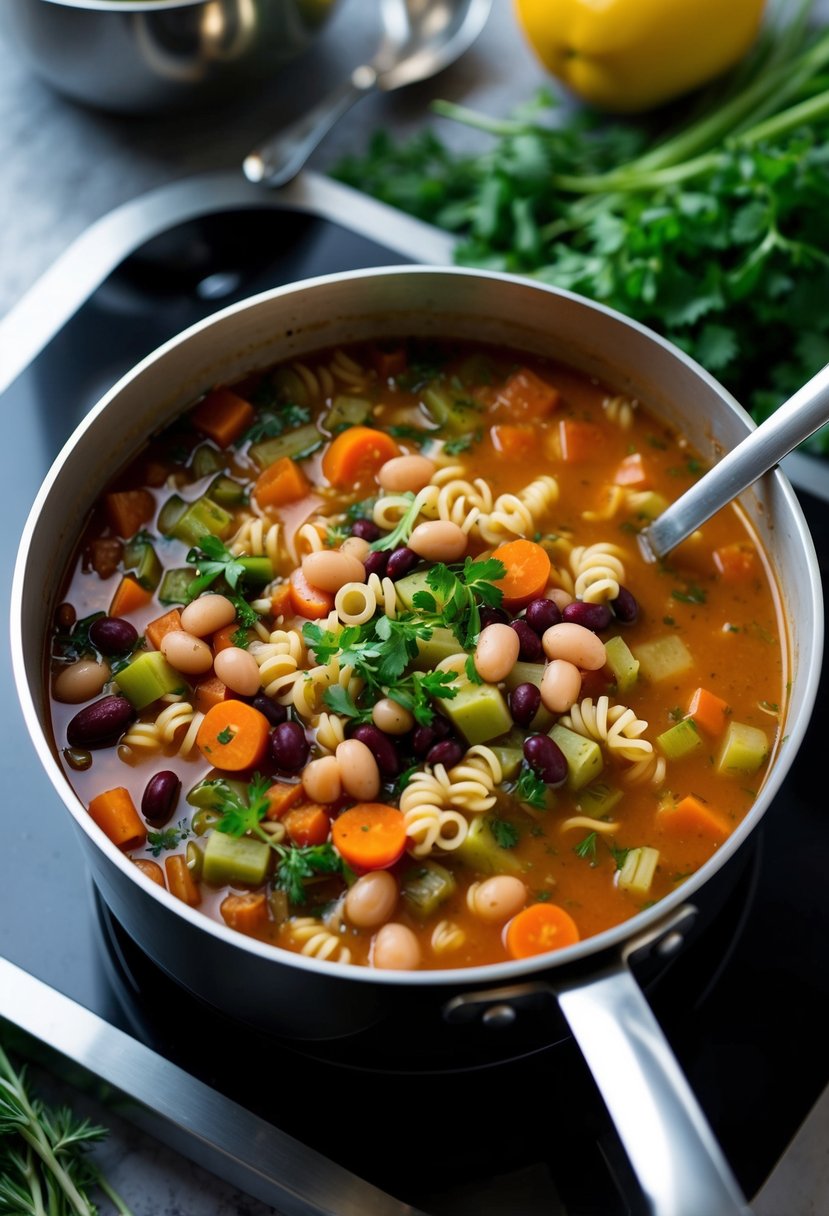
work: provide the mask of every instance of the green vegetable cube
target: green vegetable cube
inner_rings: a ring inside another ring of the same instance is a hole
[[[479,815],[473,818],[466,838],[453,854],[461,863],[477,873],[488,875],[506,873],[519,875],[523,872],[523,867],[513,853],[500,847],[497,842],[485,816]]]
[[[620,694],[627,694],[635,685],[638,678],[640,663],[634,656],[627,644],[622,637],[617,635],[609,639],[605,644],[607,664],[615,679],[617,688]]]
[[[158,587],[162,574],[162,565],[151,542],[132,540],[124,548],[124,570],[132,571],[137,582],[147,590],[154,591]]]
[[[330,409],[323,420],[323,424],[326,430],[333,434],[352,426],[364,424],[370,420],[372,411],[371,402],[364,398],[338,395],[333,401]]]
[[[623,796],[622,790],[602,782],[594,782],[584,788],[575,801],[575,805],[581,814],[597,819],[608,815],[621,800]]]
[[[160,651],[151,651],[140,654],[118,672],[114,679],[120,690],[136,710],[141,710],[164,695],[181,688],[184,682],[182,675],[171,666]]]
[[[769,743],[766,735],[761,729],[732,720],[728,725],[716,762],[716,771],[724,776],[733,775],[742,776],[756,773],[769,755]]]
[[[694,721],[689,718],[677,723],[657,737],[656,742],[667,759],[678,760],[690,754],[702,745],[703,741]]]
[[[188,588],[196,576],[193,567],[185,567],[165,571],[158,593],[158,599],[163,604],[186,604],[188,600]]]
[[[226,799],[226,787],[232,791],[243,805],[248,805],[248,788],[245,782],[222,776],[204,779],[193,786],[186,796],[187,803],[198,808],[214,810],[218,810],[223,806]]]
[[[512,781],[517,779],[523,762],[523,750],[519,747],[498,746],[491,748],[501,765],[504,781]]]
[[[244,486],[239,482],[221,473],[209,486],[208,495],[211,500],[223,507],[240,505],[246,501],[247,493]]]
[[[267,875],[271,852],[270,847],[264,842],[245,837],[233,837],[215,829],[207,839],[204,855],[202,876],[206,882],[218,886],[230,883],[245,883],[257,886],[263,883]]]
[[[675,634],[671,634],[642,644],[634,648],[633,655],[639,663],[641,674],[651,681],[656,682],[676,678],[690,670],[693,664],[692,655],[680,637]]]
[[[195,478],[198,479],[223,470],[227,463],[225,456],[212,444],[204,443],[194,450],[191,462],[191,468]]]
[[[244,568],[244,580],[251,589],[257,589],[265,586],[273,580],[274,574],[271,560],[267,557],[242,555],[233,559]]]
[[[649,893],[659,860],[659,851],[650,847],[644,846],[629,850],[617,878],[619,888],[635,896],[644,897]]]
[[[205,535],[212,535],[222,538],[226,537],[233,528],[233,516],[205,495],[188,505],[183,513],[175,522],[169,530],[170,534],[185,543],[195,546]]]
[[[457,884],[452,872],[434,861],[426,861],[404,873],[401,887],[401,891],[410,911],[420,919],[426,919],[436,911],[440,905],[454,894]]]
[[[442,627],[434,627],[430,639],[418,639],[417,644],[417,654],[411,665],[417,670],[424,671],[433,671],[439,663],[445,659],[461,652],[462,647],[452,631]]]
[[[473,432],[480,423],[480,411],[458,398],[455,392],[438,383],[433,383],[422,391],[422,400],[434,421],[440,424],[446,432],[455,435],[465,435]]]
[[[172,534],[172,530],[187,508],[187,504],[179,494],[173,494],[164,504],[160,510],[157,522],[158,531],[163,535],[167,536]]]
[[[512,727],[512,720],[504,695],[493,685],[480,685],[470,684],[461,686],[454,699],[440,699],[442,711],[470,744],[483,743],[506,733]]]
[[[668,508],[669,502],[664,496],[654,491],[643,491],[630,493],[627,501],[629,510],[639,518],[650,520],[654,520]]]
[[[550,736],[563,752],[568,764],[567,786],[573,792],[580,790],[600,774],[603,768],[603,756],[599,744],[557,723],[549,732]]]
[[[540,688],[546,664],[540,663],[533,663],[519,660],[515,663],[505,679],[505,684],[508,690],[512,691],[521,684],[530,683]]]
[[[251,445],[248,454],[261,471],[283,457],[298,459],[308,454],[322,443],[323,437],[314,424],[307,424],[283,434]]]

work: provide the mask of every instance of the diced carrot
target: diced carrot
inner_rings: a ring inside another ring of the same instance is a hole
[[[542,594],[550,577],[551,565],[549,556],[544,548],[535,542],[524,539],[518,539],[498,546],[492,554],[493,559],[501,561],[505,567],[505,574],[501,579],[495,580],[493,585],[501,589],[503,593],[503,607],[512,610],[520,609]]]
[[[302,783],[291,784],[283,782],[277,782],[268,789],[266,795],[269,805],[265,816],[270,820],[277,820],[306,798]]]
[[[145,626],[145,637],[154,649],[159,650],[161,646],[161,641],[167,633],[182,630],[180,609],[174,608],[157,618]]]
[[[123,552],[123,544],[117,537],[101,537],[93,540],[91,544],[91,565],[100,578],[108,580],[118,569]]]
[[[141,847],[146,842],[146,827],[136,809],[129,791],[123,787],[116,787],[98,794],[90,801],[88,811],[93,820],[115,845],[123,849],[131,849]]]
[[[196,742],[203,756],[216,768],[228,771],[239,771],[257,766],[264,758],[270,731],[270,725],[264,715],[250,705],[237,699],[229,699],[213,706],[205,716],[199,728]]]
[[[291,593],[291,589],[289,583],[283,583],[274,589],[271,596],[271,611],[274,617],[282,617],[293,614],[294,610]]]
[[[195,427],[214,441],[221,448],[227,447],[237,439],[245,429],[252,425],[255,418],[255,409],[248,401],[226,388],[218,388],[209,393],[191,413],[191,419]]]
[[[300,847],[324,844],[328,840],[331,824],[330,816],[324,806],[309,803],[288,811],[283,820],[288,836],[294,844]]]
[[[521,368],[512,374],[497,394],[497,404],[507,408],[514,418],[539,420],[548,417],[557,407],[561,398],[560,391],[528,368]]]
[[[522,910],[509,922],[506,932],[506,947],[513,958],[525,958],[567,947],[576,943],[581,939],[578,927],[570,915],[559,905],[551,903],[535,903]]]
[[[667,805],[657,811],[657,822],[666,830],[677,836],[703,838],[718,841],[725,840],[730,833],[729,825],[724,818],[694,795],[687,795],[674,805]]]
[[[211,644],[214,655],[235,645],[233,638],[239,633],[240,627],[238,623],[234,622],[216,631],[211,638]],[[246,632],[246,637],[251,638],[253,635]]]
[[[254,936],[265,928],[269,921],[267,902],[263,892],[251,893],[231,894],[220,903],[220,912],[225,922],[230,928],[246,934]]]
[[[166,888],[166,883],[162,867],[156,862],[152,860],[144,858],[135,858],[134,861],[135,866],[151,881],[162,887]]]
[[[147,522],[154,516],[156,507],[155,500],[150,491],[143,489],[110,492],[105,495],[105,507],[110,524],[114,532],[123,539],[130,539]]]
[[[737,582],[744,581],[756,575],[757,571],[757,558],[756,551],[753,545],[747,542],[737,542],[715,549],[713,555],[715,567],[723,579],[728,582]]]
[[[274,507],[297,501],[307,495],[311,488],[309,481],[298,464],[289,457],[285,456],[266,467],[256,480],[252,493],[260,507]]]
[[[647,488],[649,477],[641,453],[635,452],[623,458],[616,471],[613,482],[617,485],[628,487]]]
[[[405,369],[407,365],[406,351],[404,346],[383,346],[375,345],[371,351],[371,358],[379,379],[384,380],[400,375]]]
[[[334,608],[334,596],[328,592],[312,586],[307,580],[300,567],[291,572],[289,580],[290,594],[294,612],[298,615],[312,620],[325,618]]]
[[[688,707],[687,716],[695,721],[697,726],[712,736],[719,736],[725,730],[729,709],[726,702],[703,687],[699,687],[694,692]]]
[[[199,887],[190,870],[183,854],[178,854],[165,858],[165,866],[168,888],[171,893],[183,902],[192,907],[198,906],[201,901],[201,893]]]
[[[332,832],[333,844],[345,862],[358,872],[389,868],[403,855],[406,843],[406,829],[404,815],[397,808],[381,803],[361,803],[342,813],[333,823]]]
[[[152,593],[143,587],[131,575],[124,575],[121,580],[110,605],[109,615],[113,617],[124,617],[146,606],[152,599]]]
[[[211,708],[225,700],[227,692],[227,687],[217,676],[210,676],[198,682],[195,687],[193,698],[193,704],[196,711],[206,714]]]
[[[532,455],[537,445],[537,436],[531,427],[506,424],[496,424],[491,427],[491,437],[495,450],[508,460],[517,460],[526,458]]]
[[[559,436],[561,459],[568,463],[581,463],[594,459],[601,454],[604,442],[603,432],[591,423],[566,419],[559,422]]]
[[[366,426],[354,426],[337,435],[329,444],[322,458],[322,472],[332,486],[341,488],[352,487],[367,477],[372,477],[386,461],[399,455],[401,450],[391,437],[384,432]]]

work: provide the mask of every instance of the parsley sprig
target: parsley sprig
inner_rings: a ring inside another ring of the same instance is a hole
[[[201,538],[198,546],[191,548],[186,557],[187,563],[195,566],[197,576],[189,584],[187,590],[188,604],[220,578],[223,578],[231,589],[236,590],[245,573],[245,568],[218,537],[208,534]]]
[[[162,851],[174,849],[184,840],[190,836],[191,830],[187,821],[182,819],[173,827],[157,831],[148,831],[147,836],[147,842],[153,857],[158,857]]]
[[[261,410],[252,426],[244,433],[239,442],[243,443],[248,441],[254,443],[265,439],[279,436],[289,429],[294,429],[310,421],[310,411],[303,406],[293,403],[287,403],[277,411],[266,409]]]
[[[407,501],[409,505],[397,525],[390,532],[379,538],[370,545],[371,551],[381,551],[392,550],[405,543],[409,538],[420,513],[420,505],[415,494],[409,490],[399,496]]]
[[[506,570],[502,562],[493,558],[478,561],[467,557],[462,568],[457,571],[442,563],[435,564],[427,573],[426,582],[431,591],[418,591],[413,597],[413,608],[430,618],[432,624],[450,628],[465,650],[474,645],[481,628],[480,615],[480,604],[499,608],[503,597],[502,590],[493,583],[504,577]]]

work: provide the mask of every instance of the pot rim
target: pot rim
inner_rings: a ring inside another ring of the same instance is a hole
[[[785,759],[782,763],[779,751],[752,807],[721,848],[675,891],[621,923],[559,951],[475,967],[409,971],[380,970],[369,967],[351,967],[312,958],[248,937],[188,906],[157,884],[141,882],[139,871],[91,819],[59,766],[40,721],[25,671],[22,616],[25,566],[32,537],[42,510],[71,450],[115,398],[147,369],[203,331],[264,302],[335,283],[393,276],[444,276],[471,278],[521,287],[568,300],[613,319],[655,344],[709,386],[729,410],[736,411],[751,430],[756,425],[735,398],[695,360],[647,327],[613,309],[566,290],[508,273],[453,266],[394,265],[321,275],[280,286],[229,305],[175,335],[136,364],[88,412],[64,444],[43,481],[29,513],[19,544],[11,590],[11,643],[13,672],[24,719],[38,757],[55,789],[78,826],[144,894],[218,941],[272,962],[344,980],[392,986],[468,988],[507,983],[619,949],[630,939],[648,933],[686,903],[734,854],[757,825],[781,785],[804,734],[814,705],[820,676],[820,664],[814,663],[804,675],[800,696],[786,720]],[[822,652],[824,628],[820,573],[811,535],[793,489],[778,467],[767,476],[773,478],[796,527],[806,560],[804,574],[808,576],[808,605],[805,585],[797,588],[801,610],[809,617],[818,655]]]

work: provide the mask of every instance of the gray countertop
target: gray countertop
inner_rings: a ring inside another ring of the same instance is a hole
[[[234,168],[260,137],[293,117],[372,52],[377,36],[376,5],[370,0],[341,0],[340,8],[318,45],[258,96],[215,110],[162,118],[120,118],[86,110],[58,97],[30,73],[13,48],[0,38],[0,214],[0,315],[6,312],[77,235],[108,210],[153,187],[202,171]],[[394,95],[369,97],[344,120],[310,162],[322,171],[345,151],[363,149],[368,132],[383,124],[402,134],[423,124],[425,107],[433,97],[446,97],[502,114],[512,103],[525,99],[547,79],[522,41],[508,0],[495,0],[493,16],[475,48],[439,79]],[[94,1114],[114,1127],[113,1136],[101,1155],[112,1180],[139,1216],[260,1216],[265,1210],[108,1115]],[[812,1216],[829,1208],[829,1101],[824,1097],[756,1202],[757,1216]],[[513,1199],[524,1216],[552,1211],[544,1191],[529,1177],[511,1181]],[[474,138],[443,123],[442,134],[451,141]],[[462,1195],[452,1196],[452,1211],[458,1216],[466,1209]]]

